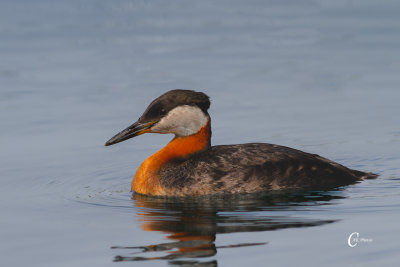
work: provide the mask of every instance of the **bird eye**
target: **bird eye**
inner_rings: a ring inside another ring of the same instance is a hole
[[[165,109],[161,109],[160,111],[160,115],[165,115],[166,114],[166,110]]]

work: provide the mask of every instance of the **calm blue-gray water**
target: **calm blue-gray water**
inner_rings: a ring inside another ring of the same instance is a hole
[[[77,1],[25,1],[1,0],[0,8],[0,266],[159,266],[172,265],[237,266],[286,265],[333,266],[395,266],[399,263],[400,239],[400,2],[371,0],[199,1]],[[170,135],[144,135],[109,148],[102,145],[113,135],[135,121],[153,99],[174,87],[205,91],[212,98],[213,145],[253,142],[276,143],[319,154],[352,168],[379,173],[379,178],[325,192],[312,192],[228,199],[188,199],[184,201],[152,199],[130,195],[130,181],[140,163],[170,140]]]

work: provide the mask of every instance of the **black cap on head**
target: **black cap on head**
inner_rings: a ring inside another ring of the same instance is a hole
[[[151,103],[140,118],[138,122],[144,122],[157,121],[160,119],[170,111],[176,107],[184,105],[196,106],[202,110],[206,114],[208,114],[207,110],[208,110],[210,106],[210,102],[209,97],[205,94],[201,92],[197,92],[192,90],[177,89],[171,90],[165,93],[151,102]]]
[[[156,99],[150,104],[139,120],[116,135],[106,142],[106,146],[112,145],[150,131],[151,127],[163,117],[171,110],[179,106],[185,105],[196,106],[202,110],[207,115],[208,115],[207,111],[210,105],[209,97],[206,94],[189,90],[176,89],[167,92]]]

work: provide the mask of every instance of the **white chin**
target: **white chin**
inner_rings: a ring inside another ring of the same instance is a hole
[[[178,136],[188,136],[197,133],[200,129],[206,125],[209,119],[207,115],[203,113],[201,109],[195,106],[183,105],[184,106],[179,106],[173,109],[164,117],[156,124],[150,130],[155,133],[172,133]]]

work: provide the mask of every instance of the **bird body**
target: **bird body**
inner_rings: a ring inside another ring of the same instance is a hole
[[[256,193],[268,191],[320,189],[328,189],[350,184],[368,178],[375,178],[375,174],[353,170],[315,154],[311,154],[287,147],[264,143],[251,143],[247,144],[211,146],[211,120],[207,111],[210,105],[209,98],[204,93],[187,90],[172,90],[159,97],[152,102],[137,122],[116,135],[107,142],[105,146],[114,144],[144,133],[174,133],[175,137],[166,146],[144,161],[137,171],[133,179],[131,189],[140,194],[158,196],[177,196],[222,195],[244,193]]]
[[[141,194],[152,195],[169,195],[174,191],[173,195],[181,195],[174,187],[173,183],[168,182],[168,176],[170,175],[174,176],[173,171],[166,175],[165,171],[175,162],[174,166],[178,166],[187,159],[191,158],[196,154],[206,150],[210,147],[210,123],[208,123],[196,133],[186,137],[176,137],[166,146],[144,161],[137,171],[132,182],[131,190]]]

